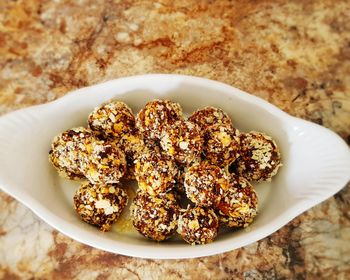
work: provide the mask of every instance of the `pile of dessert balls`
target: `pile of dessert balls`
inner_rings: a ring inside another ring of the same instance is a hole
[[[230,118],[223,110],[212,107],[206,107],[193,113],[189,118],[185,119],[179,104],[168,100],[152,100],[135,117],[132,111],[125,103],[113,100],[94,109],[88,118],[88,128],[80,127],[67,130],[54,138],[49,155],[49,159],[60,175],[73,180],[85,179],[74,195],[74,207],[82,220],[97,227],[103,231],[109,231],[128,203],[128,197],[125,187],[121,184],[122,179],[137,179],[138,189],[130,208],[132,222],[137,231],[149,239],[160,241],[170,238],[177,231],[184,240],[192,245],[212,242],[217,236],[219,225],[232,228],[247,227],[257,214],[258,198],[250,182],[270,181],[281,165],[280,154],[275,142],[271,137],[259,132],[240,133],[234,126]]]

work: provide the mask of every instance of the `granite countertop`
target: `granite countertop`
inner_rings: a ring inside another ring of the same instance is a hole
[[[60,0],[52,1],[30,0],[0,1],[0,115],[17,109],[54,100],[71,90],[122,76],[147,73],[178,73],[200,76],[228,83],[269,101],[290,114],[318,123],[335,131],[350,143],[350,4],[349,0],[267,1],[210,1],[184,0],[144,1]],[[243,248],[215,256],[186,260],[145,260],[107,253],[76,242],[51,228],[25,207],[7,195],[0,192],[0,279],[199,279],[350,279],[350,188],[348,184],[341,192],[296,218],[271,236]]]

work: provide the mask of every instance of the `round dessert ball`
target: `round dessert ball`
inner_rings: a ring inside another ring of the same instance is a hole
[[[127,193],[117,185],[102,185],[104,184],[93,185],[88,182],[84,182],[76,192],[73,199],[76,212],[78,213],[82,220],[97,227],[102,231],[109,231],[112,225],[119,217],[126,206],[128,201]]]
[[[204,139],[205,139],[204,150],[204,155],[207,160],[214,164],[222,167],[226,167],[232,163],[238,158],[240,146],[239,142],[238,131],[231,126],[224,126],[220,124],[216,124],[211,126],[206,129]]]
[[[100,106],[95,108],[88,118],[88,124],[91,129],[97,134],[108,138],[109,137],[120,138],[125,133],[127,133],[132,130],[135,126],[135,118],[132,111],[125,103],[118,101],[111,101]]]
[[[92,132],[84,127],[78,127],[76,128],[70,129],[56,136],[53,141],[51,145],[51,149],[49,152],[49,160],[57,170],[60,176],[70,179],[75,180],[84,178],[84,174],[82,173],[81,168],[82,161],[87,155],[87,149],[88,145],[92,142]]]
[[[134,160],[146,149],[142,136],[137,130],[136,130],[131,131],[131,132],[124,134],[118,143],[118,145],[119,149],[125,153],[127,167],[126,165],[126,171],[123,178],[126,179],[135,179],[135,167]]]
[[[99,140],[95,139],[88,148],[88,155],[84,161],[82,168],[84,174],[89,181],[93,184],[99,183],[104,184],[118,183],[125,173],[126,169],[126,160],[125,155],[114,143],[107,141]]]
[[[204,161],[198,164],[195,164],[188,168],[187,172],[185,174],[184,184],[186,192],[187,197],[194,203],[199,206],[208,207],[217,205],[220,201],[224,192],[228,189],[229,185],[229,179],[224,170],[217,166],[213,165],[208,162]]]
[[[160,144],[164,151],[169,155],[174,158],[176,162],[180,165],[188,165],[191,163],[200,159],[200,155],[202,150],[204,141],[199,126],[195,124],[188,121],[179,120],[174,123],[167,128],[162,134]]]
[[[194,206],[196,207],[186,209],[183,213],[181,213],[179,218],[178,225],[178,232],[185,241],[191,245],[204,244],[212,242],[216,237],[218,232],[219,224],[219,220],[213,209]]]
[[[139,112],[136,118],[136,124],[139,129],[146,139],[160,139],[162,133],[168,126],[172,124],[176,121],[182,118],[182,110],[179,104],[168,100],[159,100],[157,99],[147,103],[143,109]]]
[[[131,215],[134,227],[136,228],[139,233],[150,239],[157,241],[162,241],[171,237],[175,232],[177,228],[177,225],[180,208],[177,200],[173,193],[168,193],[156,196],[150,196],[149,194],[142,191],[138,191],[131,206]]]
[[[240,157],[235,165],[236,165],[237,171],[240,175],[251,181],[270,181],[273,176],[276,175],[278,170],[281,165],[281,156],[278,148],[274,140],[269,136],[263,133],[259,132],[252,132],[248,133],[244,133],[240,135],[241,148],[240,151]]]
[[[178,173],[178,169],[175,163],[172,158],[165,154],[157,151],[151,150],[146,151],[135,160],[135,176],[138,183],[140,189],[146,192],[151,195],[157,195],[168,192],[170,190],[174,187],[176,177]]]
[[[209,126],[216,124],[218,124],[226,126],[232,126],[232,122],[228,115],[221,109],[213,107],[208,106],[198,110],[193,113],[188,119],[190,121],[197,124],[202,130],[206,130]]]
[[[216,207],[219,219],[219,221],[229,227],[246,227],[253,222],[253,220],[257,214],[258,200],[257,195],[252,186],[245,178],[236,176],[237,175],[231,175],[230,178],[231,187],[224,193],[223,197],[217,207]]]

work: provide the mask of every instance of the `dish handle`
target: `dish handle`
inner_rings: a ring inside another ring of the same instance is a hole
[[[289,141],[291,142],[288,161],[291,165],[289,179],[298,181],[291,185],[297,188],[297,192],[293,190],[298,199],[309,200],[320,202],[333,195],[344,187],[350,181],[350,149],[344,140],[338,135],[329,129],[323,127],[314,123],[293,117],[288,121],[290,125],[288,131]]]

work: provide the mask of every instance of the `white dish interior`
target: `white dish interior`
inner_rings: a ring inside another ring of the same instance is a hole
[[[274,232],[299,214],[331,196],[338,191],[348,182],[350,174],[350,154],[349,149],[343,140],[331,131],[317,125],[290,116],[267,102],[224,84],[200,78],[176,75],[144,75],[115,80],[76,91],[52,103],[33,107],[12,113],[0,118],[0,187],[33,210],[41,218],[60,231],[79,241],[104,250],[131,256],[151,258],[186,258],[206,256],[231,250],[258,240]],[[94,107],[112,98],[126,102],[136,113],[147,102],[155,98],[171,99],[181,104],[185,113],[189,114],[199,108],[209,105],[222,108],[229,114],[237,128],[243,131],[255,130],[265,132],[274,138],[281,150],[283,166],[270,183],[254,184],[259,196],[259,214],[252,225],[246,229],[222,233],[214,243],[200,246],[191,246],[176,238],[162,243],[151,242],[135,232],[123,232],[115,229],[108,233],[102,233],[96,228],[82,222],[74,211],[72,199],[73,194],[79,183],[60,178],[48,161],[48,153],[53,136],[67,129],[86,124],[87,117]]]

